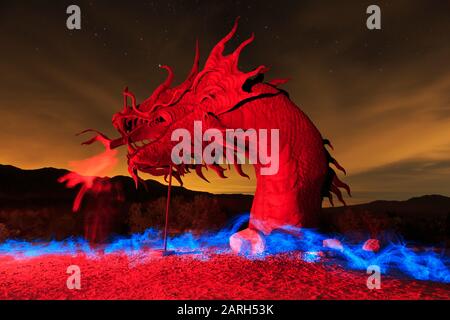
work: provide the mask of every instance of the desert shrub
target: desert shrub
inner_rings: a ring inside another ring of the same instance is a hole
[[[399,218],[393,214],[380,212],[375,213],[367,210],[361,211],[355,211],[350,208],[346,208],[341,214],[337,214],[331,222],[334,226],[332,230],[339,233],[348,235],[357,240],[362,240],[368,237],[377,238],[384,238],[389,234],[398,232],[399,228]]]
[[[358,231],[363,229],[363,223],[361,218],[361,214],[356,214],[350,209],[345,209],[345,211],[341,214],[340,214],[335,217],[336,231],[342,233],[346,233],[351,232]]]
[[[61,207],[33,207],[35,208],[5,209],[0,211],[0,221],[4,222],[5,227],[9,230],[8,235],[9,238],[17,238],[29,240],[33,240],[40,239],[45,240],[56,239],[60,240],[72,236],[82,235],[82,230],[81,225],[82,217],[72,212],[68,208],[65,212]]]
[[[58,240],[62,240],[71,236],[81,236],[82,232],[81,219],[76,215],[78,213],[68,212],[66,213],[60,213],[56,218],[48,220],[48,230],[49,234],[53,239]]]
[[[0,242],[4,242],[9,236],[9,231],[5,224],[1,223],[0,224]]]
[[[441,242],[445,242],[448,237],[446,234],[446,224],[445,217],[433,216],[423,216],[411,215],[407,217],[404,216],[401,227],[401,231],[405,238],[411,239],[415,241],[422,242],[434,243]]]
[[[6,222],[6,227],[10,230],[17,230],[15,236],[23,237],[28,239],[42,237],[47,225],[48,221],[48,210],[44,208],[42,209],[23,209],[5,210],[0,213],[2,220]]]
[[[226,216],[219,204],[217,199],[202,195],[196,195],[193,200],[185,203],[181,202],[178,203],[178,209],[175,213],[176,217],[176,226],[180,226],[183,230],[190,229],[195,230],[216,229],[222,227],[226,221]]]
[[[135,233],[137,232],[140,233],[151,227],[156,228],[161,228],[164,224],[166,200],[165,198],[160,198],[148,202],[134,203],[130,206],[129,211],[129,224],[130,232]]]
[[[362,224],[364,229],[369,231],[371,238],[377,238],[382,232],[387,230],[392,229],[393,226],[387,213],[379,213],[377,214],[366,211],[361,216],[362,220]]]
[[[356,240],[365,240],[368,236],[387,242],[397,241],[401,239],[408,241],[416,241],[424,243],[444,243],[449,237],[448,227],[449,223],[446,220],[446,216],[432,213],[428,214],[409,212],[376,211],[366,210],[356,210],[352,208],[346,208],[342,212],[325,215],[322,224],[326,226],[327,230],[347,235]]]
[[[169,227],[171,231],[193,231],[217,229],[224,225],[226,221],[226,216],[223,209],[220,206],[217,199],[202,195],[197,195],[190,199],[182,197],[172,197],[170,205]],[[130,206],[129,213],[129,224],[131,232],[142,232],[150,227],[161,229],[164,225],[165,220],[166,200],[165,196],[152,201],[141,203],[134,203]]]

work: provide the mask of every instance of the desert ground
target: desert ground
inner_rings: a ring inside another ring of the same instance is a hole
[[[0,256],[0,299],[289,299],[293,300],[300,299],[450,299],[450,284],[411,280],[402,276],[381,275],[381,289],[369,290],[366,284],[368,275],[363,271],[350,271],[326,261],[311,263],[303,261],[297,252],[276,255],[260,260],[253,260],[231,254],[213,254],[207,257],[193,253],[180,255],[161,256],[155,255],[150,251],[143,251],[136,255],[126,255],[122,253],[103,254],[92,257],[82,254],[73,256],[69,255],[47,255],[31,258],[17,258],[10,256]],[[69,276],[66,269],[72,265],[79,266],[81,273],[81,289],[68,289],[66,282]]]

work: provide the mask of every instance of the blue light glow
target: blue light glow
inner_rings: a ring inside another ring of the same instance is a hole
[[[440,254],[431,250],[417,252],[408,247],[403,243],[392,243],[386,246],[376,253],[363,250],[361,244],[350,243],[343,237],[338,237],[343,245],[343,250],[338,250],[322,247],[323,240],[331,237],[309,229],[300,229],[290,228],[290,233],[275,232],[266,238],[266,250],[263,255],[256,257],[246,256],[250,259],[263,259],[268,256],[276,254],[292,252],[302,253],[303,260],[309,262],[317,262],[326,257],[328,263],[335,263],[349,269],[366,270],[369,265],[378,265],[384,274],[393,271],[398,271],[414,279],[450,283],[450,258],[443,253]],[[93,258],[106,254],[124,253],[132,255],[145,250],[160,249],[163,244],[160,230],[149,229],[141,234],[134,234],[128,237],[117,238],[105,245],[92,248],[86,240],[79,238],[71,238],[64,241],[38,242],[31,242],[12,240],[8,240],[0,245],[0,255],[12,256],[18,259],[31,258],[46,255],[70,255],[74,256],[81,253]],[[172,237],[168,241],[168,249],[180,254],[185,253],[199,253],[199,258],[206,259],[211,254],[230,253],[229,244],[229,237],[240,229],[248,220],[248,214],[237,217],[225,228],[217,232],[205,233],[198,235],[191,233],[185,233]],[[295,237],[292,233],[300,235]]]

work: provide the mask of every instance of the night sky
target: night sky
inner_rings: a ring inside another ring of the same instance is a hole
[[[450,196],[450,1],[440,1],[214,1],[0,1],[0,71],[0,138],[1,142],[0,163],[27,168],[54,167],[67,168],[69,161],[85,158],[100,152],[101,146],[83,147],[79,143],[85,139],[73,135],[86,128],[97,128],[112,137],[117,135],[111,124],[111,115],[122,108],[122,90],[127,85],[140,101],[147,97],[166,76],[158,67],[159,63],[171,65],[175,71],[175,82],[184,80],[192,64],[195,41],[198,37],[203,63],[213,45],[230,30],[236,17],[241,16],[238,37],[229,44],[229,51],[255,31],[256,39],[241,55],[240,68],[245,71],[264,63],[271,68],[267,78],[289,77],[291,81],[284,86],[293,101],[307,113],[325,137],[331,140],[335,148],[333,155],[349,172],[344,179],[354,189],[353,203],[378,199],[406,199],[412,196],[436,193]],[[204,183],[194,175],[185,181],[188,188],[218,192],[253,192],[255,181],[233,176],[224,182],[209,175],[213,184]],[[66,7],[71,4],[80,5],[82,15],[82,30],[72,32],[66,28]],[[366,7],[371,4],[380,5],[382,12],[382,30],[371,31],[366,28]],[[120,167],[111,174],[126,174],[126,161],[123,156]]]

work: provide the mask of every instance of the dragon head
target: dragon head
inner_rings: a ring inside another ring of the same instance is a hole
[[[231,112],[244,101],[257,97],[263,93],[250,90],[246,84],[255,79],[262,81],[263,75],[268,69],[264,66],[260,66],[249,72],[241,72],[238,68],[238,60],[242,49],[254,40],[254,35],[240,44],[231,54],[224,55],[225,44],[234,36],[237,28],[238,18],[231,31],[214,47],[205,63],[203,70],[199,71],[199,47],[197,41],[193,66],[186,80],[176,87],[171,87],[174,74],[169,66],[159,66],[169,72],[166,80],[143,102],[137,103],[135,95],[126,88],[123,92],[123,109],[113,116],[112,123],[120,134],[119,138],[110,141],[109,147],[112,149],[124,145],[128,146],[128,169],[137,184],[140,180],[138,176],[138,170],[156,176],[167,176],[173,168],[173,175],[182,185],[181,176],[193,169],[202,178],[206,180],[201,171],[203,167],[209,166],[222,177],[224,169],[218,164],[209,165],[201,164],[183,164],[175,165],[171,160],[171,151],[175,143],[171,141],[172,132],[178,128],[184,128],[192,131],[194,121],[204,121],[208,116],[215,121],[214,126],[210,123],[209,127],[217,127],[221,115],[227,112]],[[284,81],[274,80],[270,88],[276,91],[276,85]],[[236,169],[240,174],[245,176],[238,165]],[[107,137],[98,132],[103,138]]]
[[[155,176],[167,176],[171,167],[175,167],[174,176],[182,184],[181,177],[189,168],[184,165],[174,166],[170,158],[171,133],[177,128],[181,127],[185,120],[194,116],[196,109],[193,101],[188,102],[184,97],[191,87],[194,80],[198,74],[199,60],[199,50],[197,41],[194,63],[190,74],[182,84],[173,88],[171,86],[174,75],[172,68],[165,65],[160,67],[168,71],[168,75],[165,81],[153,92],[151,96],[138,105],[135,96],[127,87],[123,92],[124,105],[121,111],[113,115],[112,122],[114,126],[121,135],[119,139],[111,141],[111,149],[123,145],[127,145],[128,151],[128,170],[136,183],[140,180],[137,174],[139,170]]]

